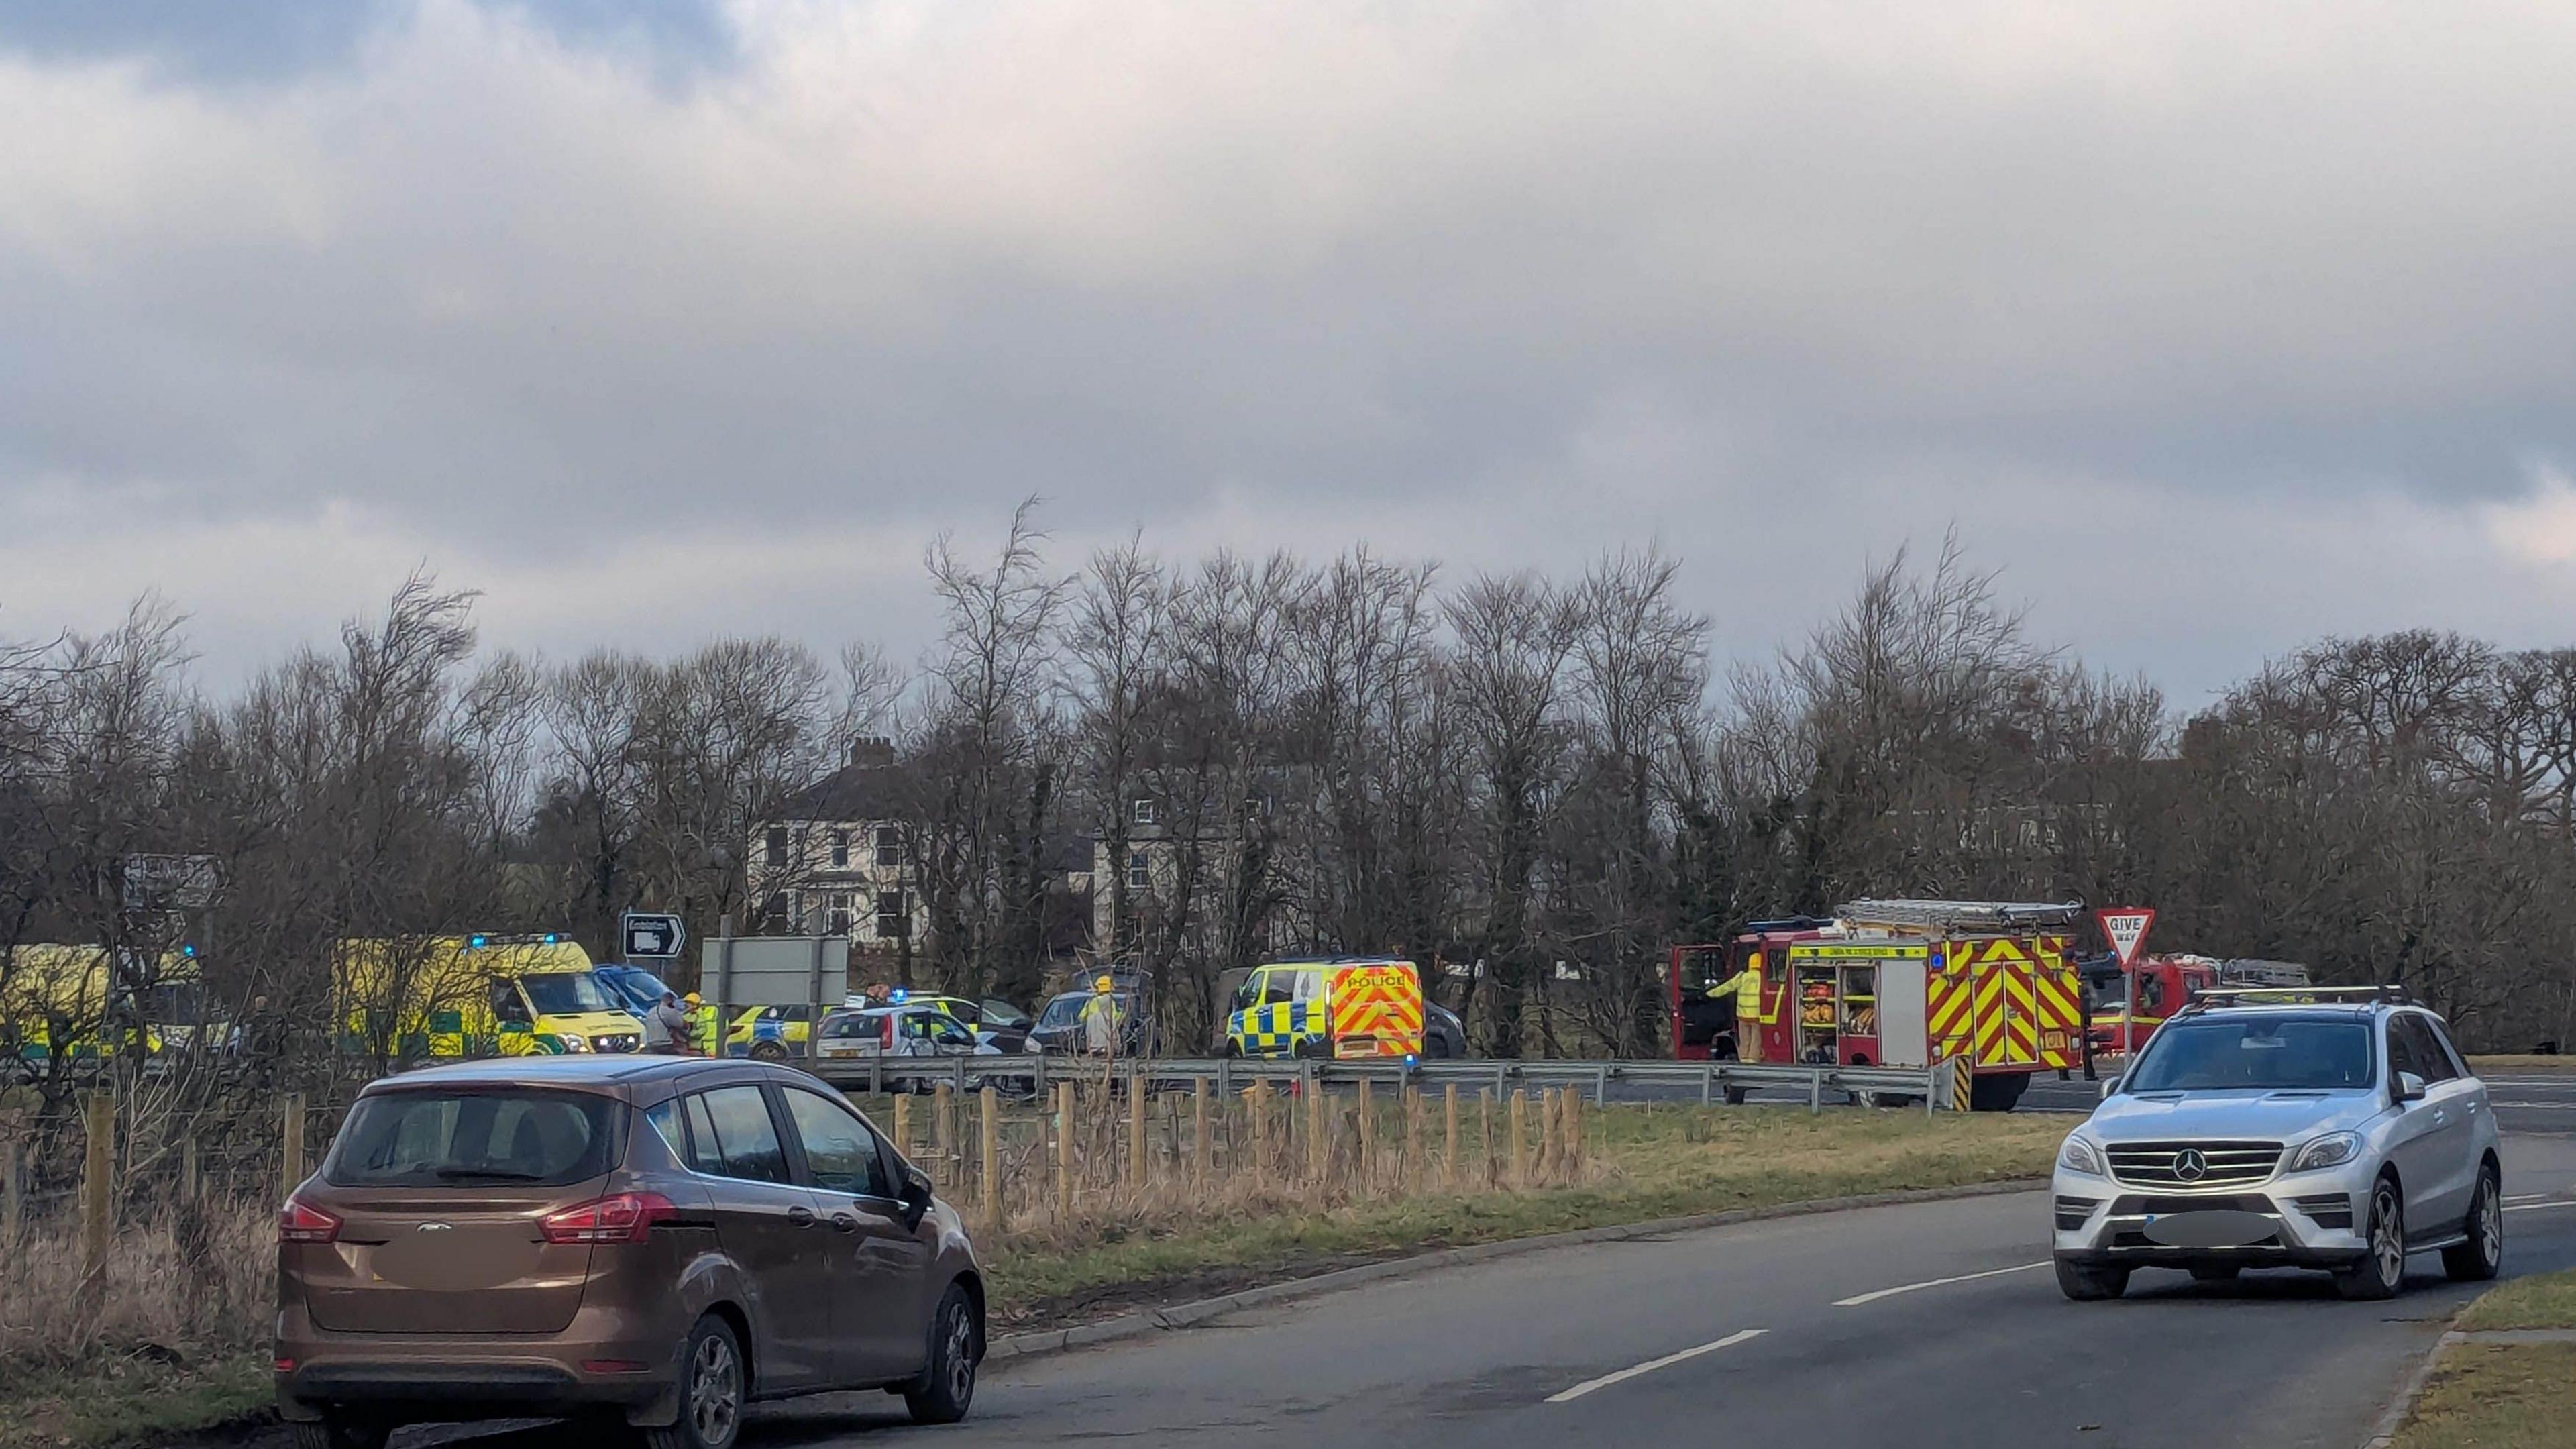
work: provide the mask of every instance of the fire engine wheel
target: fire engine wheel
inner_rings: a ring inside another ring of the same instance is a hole
[[[2055,1262],[2055,1273],[2062,1292],[2068,1299],[2080,1302],[2102,1301],[2120,1298],[2125,1292],[2130,1274],[2129,1268],[2115,1266],[2087,1266],[2060,1259]]]
[[[1972,1079],[1970,1095],[1970,1110],[1985,1112],[2009,1112],[2014,1108],[2027,1086],[2028,1076],[2020,1074],[2005,1075],[1981,1075]]]

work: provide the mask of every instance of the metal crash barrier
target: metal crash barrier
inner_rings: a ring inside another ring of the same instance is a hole
[[[1805,1092],[1811,1111],[1821,1111],[1830,1093],[1861,1102],[1920,1104],[1928,1112],[1952,1107],[1959,1077],[1948,1063],[1928,1068],[1623,1060],[1402,1060],[1110,1059],[1082,1056],[1027,1054],[937,1058],[889,1056],[796,1063],[842,1089],[923,1091],[944,1083],[960,1094],[987,1084],[1009,1093],[1044,1093],[1053,1082],[1110,1080],[1141,1084],[1148,1090],[1185,1087],[1207,1080],[1221,1093],[1258,1081],[1330,1087],[1364,1082],[1392,1086],[1492,1088],[1500,1095],[1516,1084],[1587,1088],[1596,1101],[1605,1100],[1613,1083],[1697,1089],[1703,1105],[1720,1100],[1733,1090],[1784,1087]]]

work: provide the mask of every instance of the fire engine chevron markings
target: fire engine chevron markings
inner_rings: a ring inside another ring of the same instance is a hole
[[[1743,1330],[1719,1340],[1693,1347],[1583,1382],[1551,1396],[1545,1402],[1550,1404],[1567,1402],[1603,1388],[1713,1352],[1744,1343],[1764,1334],[1768,1330],[1756,1328]]]
[[[1932,1280],[1874,1291],[1835,1301],[1833,1306],[1842,1307],[1859,1306],[1889,1297],[1942,1286],[2028,1271],[2051,1266],[2049,1259],[2037,1262]]]

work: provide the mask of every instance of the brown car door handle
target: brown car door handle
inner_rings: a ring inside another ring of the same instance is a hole
[[[849,1213],[834,1213],[830,1219],[831,1225],[838,1231],[845,1233],[855,1232],[859,1226],[857,1218]]]
[[[811,1210],[801,1207],[793,1207],[788,1210],[786,1216],[791,1225],[799,1227],[811,1226],[816,1222],[816,1216]]]

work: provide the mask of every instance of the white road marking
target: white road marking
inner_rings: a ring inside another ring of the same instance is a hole
[[[1764,1334],[1768,1330],[1756,1328],[1739,1331],[1722,1339],[1687,1349],[1583,1382],[1551,1396],[1544,1401],[1551,1404],[1566,1402],[1611,1385],[1713,1352],[1746,1342]]]
[[[2576,1101],[2497,1101],[2489,1103],[2492,1108],[2500,1110],[2576,1110]]]
[[[1938,1279],[1879,1290],[1835,1301],[1833,1306],[1842,1307],[1858,1306],[1889,1297],[1937,1287],[2037,1269],[2051,1266],[2051,1259],[2037,1262]]]
[[[2539,1210],[2543,1209],[2576,1207],[2576,1200],[2526,1203],[2505,1206],[2502,1210],[2507,1212]]]

